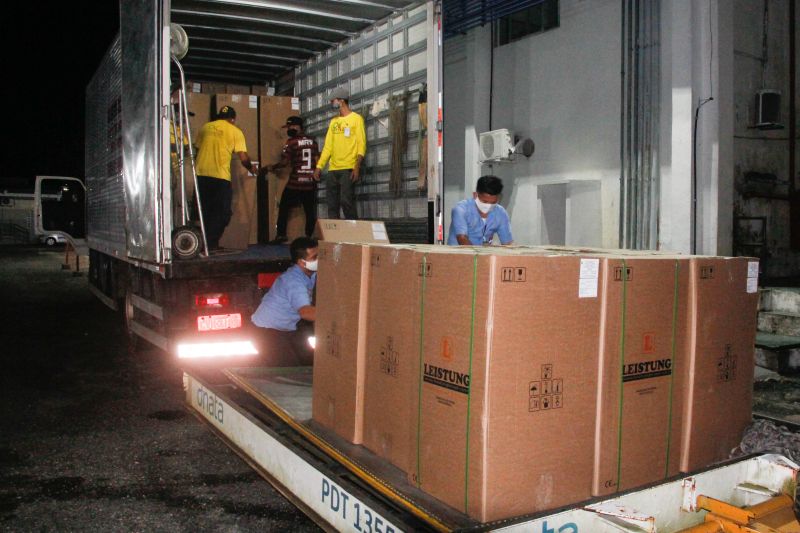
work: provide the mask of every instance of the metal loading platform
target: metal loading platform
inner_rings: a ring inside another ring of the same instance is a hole
[[[800,532],[793,510],[799,466],[779,455],[762,455],[729,462],[700,472],[606,498],[591,500],[560,509],[489,523],[479,523],[411,486],[404,473],[362,447],[351,444],[311,421],[312,368],[276,368],[246,367],[221,370],[193,369],[184,370],[185,400],[190,411],[208,425],[210,429],[288,499],[325,530],[388,533],[403,531],[488,531],[562,533],[646,532],[651,533],[698,532]]]

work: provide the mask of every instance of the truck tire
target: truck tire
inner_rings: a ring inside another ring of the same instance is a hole
[[[127,339],[127,344],[129,352],[136,352],[141,345],[142,339],[132,331],[131,324],[134,318],[135,308],[133,304],[132,297],[133,293],[132,289],[128,286],[121,307],[124,326]]]
[[[198,255],[202,247],[202,238],[199,232],[196,228],[189,226],[181,226],[173,230],[172,237],[172,244],[175,257],[182,260],[191,259]]]

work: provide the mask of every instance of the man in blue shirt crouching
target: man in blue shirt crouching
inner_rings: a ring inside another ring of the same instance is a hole
[[[311,302],[316,281],[318,243],[314,238],[302,237],[294,240],[289,247],[293,265],[276,279],[273,285],[263,298],[259,306],[251,318],[253,323],[263,329],[263,343],[261,353],[265,354],[267,363],[271,366],[304,366],[313,364],[313,350],[308,339],[314,335],[315,307]]]
[[[478,178],[473,198],[463,200],[453,206],[447,245],[490,245],[496,233],[502,245],[513,244],[509,216],[503,207],[498,203],[503,187],[502,180],[496,176],[486,175]]]

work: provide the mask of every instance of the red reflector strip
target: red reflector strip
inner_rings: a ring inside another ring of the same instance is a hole
[[[270,288],[275,282],[280,275],[280,273],[258,273],[258,287],[262,289],[266,288]]]
[[[210,331],[241,328],[242,324],[241,313],[233,313],[235,314],[198,316],[197,323],[198,331]]]

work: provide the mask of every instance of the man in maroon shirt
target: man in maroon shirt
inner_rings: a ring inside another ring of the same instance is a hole
[[[271,243],[275,244],[287,242],[287,229],[288,217],[290,208],[301,204],[304,209],[306,221],[305,226],[306,236],[311,236],[315,228],[317,217],[316,189],[318,180],[313,176],[320,153],[316,141],[305,135],[303,128],[303,120],[298,116],[290,116],[284,126],[287,130],[288,139],[283,148],[281,161],[276,164],[262,168],[262,172],[270,171],[274,172],[287,166],[291,168],[290,176],[280,200],[277,224],[277,236]]]

